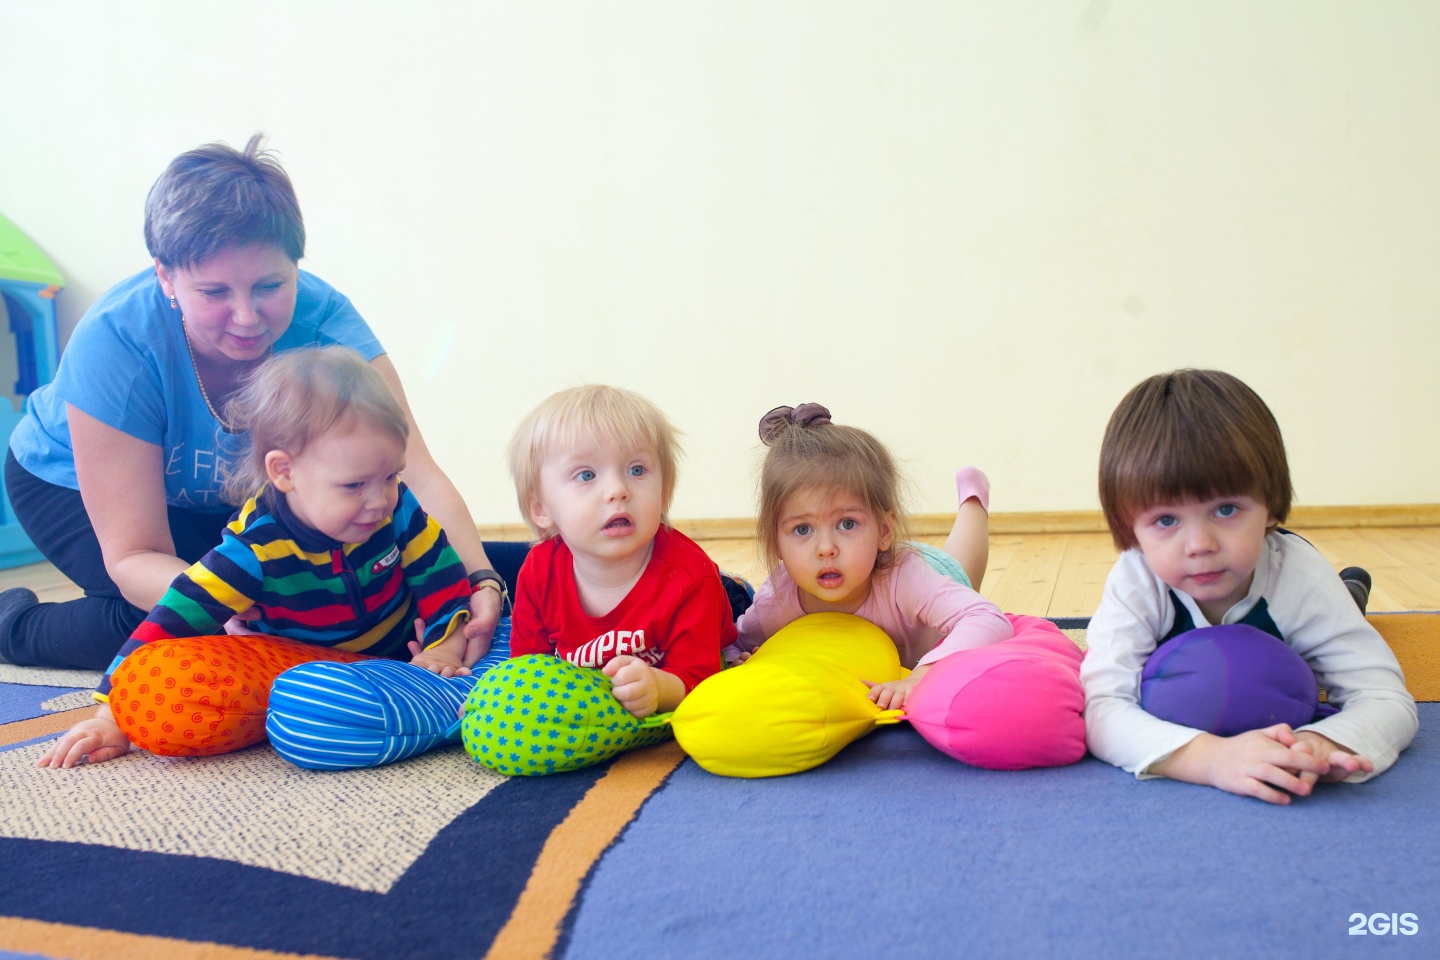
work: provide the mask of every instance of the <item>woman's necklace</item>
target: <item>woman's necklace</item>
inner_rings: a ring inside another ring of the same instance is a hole
[[[210,413],[227,433],[234,433],[230,425],[216,409],[207,392],[188,334],[188,328],[183,313],[181,318],[182,326],[182,332],[184,336],[187,349],[202,397]]]

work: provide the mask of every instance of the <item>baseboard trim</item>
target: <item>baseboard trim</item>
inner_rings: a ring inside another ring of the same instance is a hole
[[[1404,505],[1324,506],[1301,506],[1293,508],[1287,526],[1320,528],[1349,527],[1407,527],[1440,525],[1440,504],[1409,504]]]
[[[1295,506],[1286,525],[1293,528],[1395,527],[1440,526],[1440,504],[1409,504],[1399,505]],[[996,512],[990,516],[991,535],[1022,534],[1103,533],[1108,531],[1101,511]],[[745,539],[754,538],[754,518],[674,520],[675,528],[696,540]],[[954,515],[924,514],[910,517],[911,534],[919,536],[943,536],[949,533]],[[482,540],[531,540],[533,535],[523,523],[478,526]]]
[[[526,524],[483,524],[477,525],[477,530],[482,540],[489,541],[497,541],[528,542],[536,540],[534,534]]]

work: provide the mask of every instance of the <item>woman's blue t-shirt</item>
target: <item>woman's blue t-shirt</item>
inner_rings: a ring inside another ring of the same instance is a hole
[[[59,486],[78,489],[66,408],[68,403],[115,429],[162,448],[167,503],[180,508],[213,511],[231,509],[221,495],[228,467],[247,449],[248,434],[228,434],[210,412],[201,392],[181,328],[180,313],[171,308],[152,269],[146,269],[110,289],[84,314],[62,354],[55,380],[30,394],[27,414],[11,435],[10,448],[20,465],[36,476]],[[342,344],[358,351],[368,362],[385,351],[348,299],[312,274],[300,270],[294,318],[274,349]]]

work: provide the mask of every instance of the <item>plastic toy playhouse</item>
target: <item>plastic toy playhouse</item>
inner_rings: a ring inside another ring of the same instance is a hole
[[[54,377],[58,361],[58,351],[55,296],[64,284],[60,273],[42,251],[9,220],[0,213],[0,324],[7,325],[13,339],[13,353],[0,338],[0,436],[6,441],[23,416],[29,394]],[[10,567],[43,559],[15,520],[7,491],[0,503],[0,567]]]

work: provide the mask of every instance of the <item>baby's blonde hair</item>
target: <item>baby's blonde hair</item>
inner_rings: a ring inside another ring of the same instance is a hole
[[[784,502],[799,491],[847,491],[859,498],[863,506],[880,521],[891,525],[891,547],[876,554],[876,571],[889,569],[906,541],[907,525],[902,493],[903,479],[892,455],[875,437],[862,429],[830,423],[828,410],[810,403],[799,409],[822,410],[823,416],[796,420],[788,414],[776,417],[774,410],[762,420],[761,435],[768,448],[761,470],[756,538],[765,564],[770,570],[780,565],[779,528]]]
[[[531,516],[531,503],[539,497],[541,465],[548,455],[574,447],[583,436],[621,447],[636,448],[649,447],[655,451],[661,476],[662,524],[669,525],[668,513],[675,487],[677,462],[681,452],[678,432],[654,403],[635,392],[604,385],[585,385],[557,392],[543,401],[523,420],[509,446],[508,457],[521,513],[537,536],[544,540],[556,535],[555,528],[538,528]]]
[[[226,405],[225,417],[232,431],[249,431],[250,444],[243,458],[231,469],[225,483],[225,496],[231,503],[242,504],[266,485],[265,456],[276,449],[297,457],[306,446],[338,426],[361,421],[398,439],[403,446],[408,440],[409,426],[404,411],[379,373],[350,347],[336,346],[288,350],[276,355],[260,366]]]

